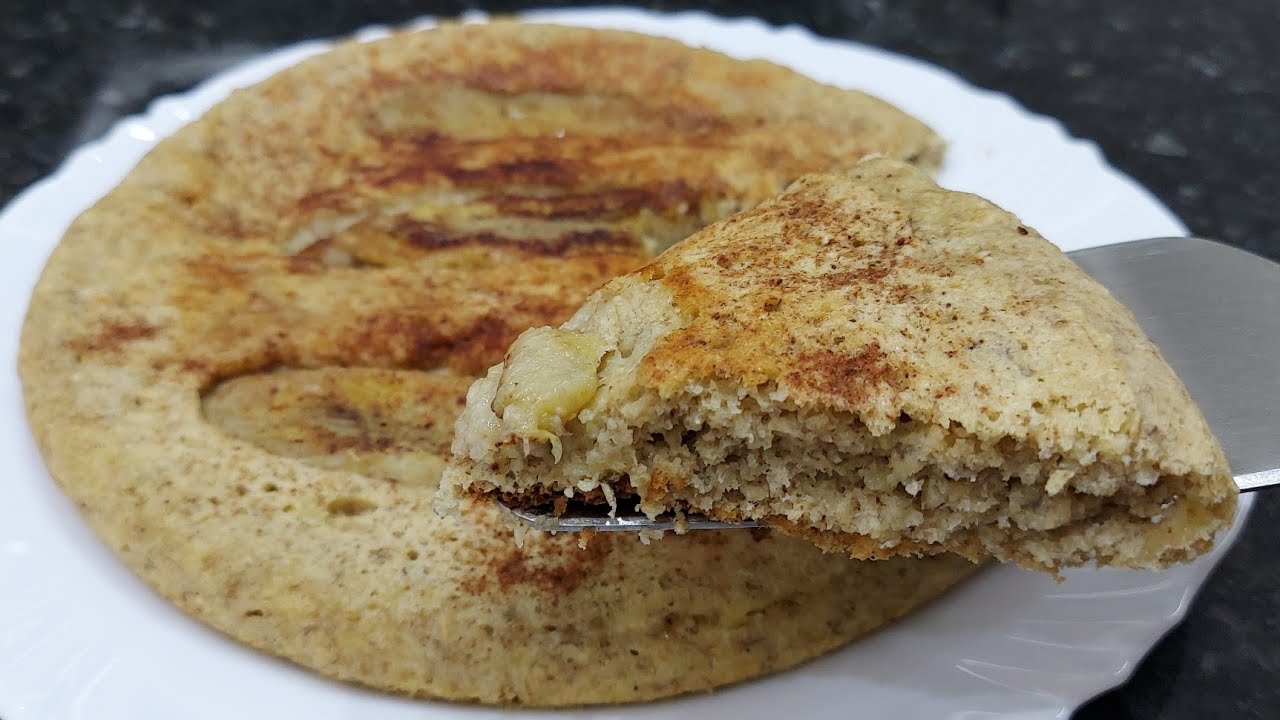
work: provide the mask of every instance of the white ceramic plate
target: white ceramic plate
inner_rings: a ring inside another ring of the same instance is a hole
[[[657,718],[899,717],[904,718],[1061,718],[1092,695],[1123,682],[1146,651],[1183,616],[1189,600],[1234,535],[1209,556],[1163,573],[1081,570],[1059,585],[1043,575],[1006,567],[991,569],[903,622],[804,667],[708,695],[649,705],[558,713],[524,713],[405,700],[331,682],[230,641],[182,615],[133,577],[93,537],[49,478],[25,424],[15,366],[21,315],[44,260],[72,218],[111,188],[151,146],[240,86],[248,85],[329,46],[313,41],[272,53],[208,80],[191,92],[157,101],[144,116],[123,120],[104,138],[80,149],[52,176],[24,192],[0,216],[0,359],[0,457],[7,467],[0,485],[0,716],[7,720],[59,720],[65,718],[250,718],[285,717],[385,719],[550,717]],[[1006,97],[969,86],[951,74],[920,62],[851,43],[821,40],[798,28],[775,29],[753,20],[726,21],[699,14],[667,16],[622,10],[543,12],[531,16],[560,23],[629,28],[716,48],[735,56],[769,58],[826,82],[867,90],[896,104],[935,127],[951,145],[941,180],[949,187],[978,192],[1016,213],[1066,250],[1146,237],[1184,234],[1177,219],[1142,188],[1107,165],[1093,144],[1068,137],[1057,122],[1032,115]],[[375,28],[359,34],[364,39],[386,34]]]

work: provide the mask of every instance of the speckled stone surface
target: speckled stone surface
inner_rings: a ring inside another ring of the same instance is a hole
[[[1060,118],[1073,134],[1097,141],[1111,162],[1154,191],[1198,234],[1223,240],[1280,260],[1280,4],[1272,0],[1133,2],[1030,0],[817,0],[785,3],[720,1],[647,3],[661,9],[701,8],[726,15],[756,15],[778,24],[799,23],[828,36],[852,39],[919,57],[954,70],[976,84],[1008,93],[1035,112]],[[303,0],[215,0],[199,3],[168,0],[6,0],[0,3],[0,203],[53,169],[69,149],[102,133],[117,116],[139,110],[154,96],[177,91],[237,60],[303,38],[341,34],[370,23],[395,23],[425,13],[451,14],[478,7],[502,12],[536,4],[361,0],[334,5]],[[1164,639],[1122,688],[1102,696],[1077,713],[1078,720],[1105,718],[1280,718],[1280,491],[1260,497],[1248,528],[1191,607],[1186,622]]]

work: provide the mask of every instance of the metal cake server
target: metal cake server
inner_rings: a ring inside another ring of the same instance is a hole
[[[1184,382],[1222,444],[1242,493],[1280,485],[1280,264],[1222,243],[1196,238],[1155,238],[1071,252],[1067,255],[1132,310],[1140,324]],[[571,504],[567,512],[557,516],[547,508],[525,509],[506,507],[519,519],[539,529],[563,531],[599,530],[603,531],[673,530],[675,518],[651,519],[640,512],[620,510],[610,518],[607,507]],[[756,527],[754,522],[729,523],[688,516],[687,528],[699,530]]]

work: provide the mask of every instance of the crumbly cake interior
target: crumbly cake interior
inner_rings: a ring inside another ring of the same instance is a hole
[[[1025,564],[1046,568],[1081,564],[1095,557],[1090,548],[1100,544],[1116,549],[1116,560],[1144,557],[1143,539],[1121,526],[1134,517],[1173,528],[1200,528],[1180,542],[1201,550],[1213,540],[1214,528],[1185,515],[1214,512],[1209,507],[1171,503],[1172,499],[1190,493],[1191,478],[1161,477],[1153,462],[1136,465],[1088,446],[1075,447],[1070,456],[1046,458],[1044,449],[1013,437],[982,438],[959,427],[944,427],[903,416],[889,429],[870,430],[854,415],[800,407],[776,386],[744,388],[725,382],[693,387],[667,398],[627,383],[649,344],[677,328],[657,322],[611,323],[599,319],[661,307],[660,289],[634,285],[564,327],[591,325],[596,341],[609,347],[594,376],[600,391],[594,402],[567,423],[551,418],[554,442],[511,441],[492,409],[504,378],[500,366],[472,388],[456,434],[455,451],[479,456],[498,448],[487,476],[511,498],[545,499],[548,493],[603,498],[612,503],[629,503],[653,517],[676,508],[723,519],[760,518],[784,527],[817,529],[810,539],[837,549],[842,543],[823,534],[864,536],[860,551],[870,557],[900,555],[900,544],[913,554],[954,549],[958,536],[971,559],[1016,553]],[[1072,547],[1054,535],[1070,528],[1090,530]],[[1165,564],[1186,558],[1175,554],[1151,559]],[[603,413],[593,407],[621,408],[621,414]]]
[[[472,391],[456,429],[445,493],[502,491],[507,497],[600,494],[612,502],[633,502],[648,515],[683,509],[722,519],[754,518],[863,558],[955,551],[973,559],[995,557],[1048,571],[1089,562],[1157,568],[1204,553],[1233,514],[1235,493],[1220,450],[1179,383],[1124,309],[1048,244],[1007,214],[974,197],[942,191],[901,164],[873,160],[864,183],[828,177],[693,237],[646,267],[601,289],[563,328],[528,331]],[[825,220],[856,239],[843,256],[823,255],[833,243]],[[591,398],[557,405],[557,390],[585,384],[598,388]],[[850,278],[857,304],[848,302],[831,277]],[[821,270],[796,280],[794,269],[806,263]],[[775,320],[777,306],[794,308],[792,316]],[[599,348],[567,363],[577,348]]]

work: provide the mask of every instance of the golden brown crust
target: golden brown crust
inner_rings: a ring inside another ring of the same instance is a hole
[[[30,421],[53,475],[96,531],[132,570],[191,615],[254,647],[339,678],[405,694],[505,704],[564,705],[634,701],[711,688],[793,665],[897,617],[971,572],[960,560],[868,566],[825,555],[796,540],[704,535],[643,547],[632,539],[596,538],[583,553],[573,537],[531,537],[518,549],[495,509],[464,502],[461,523],[436,517],[431,506],[445,435],[467,380],[498,360],[518,331],[563,320],[597,285],[644,262],[649,252],[738,207],[759,201],[801,172],[850,164],[867,150],[917,156],[938,146],[928,129],[876,100],[822,86],[766,63],[741,63],[666,41],[620,33],[497,24],[399,35],[384,41],[341,46],[234,96],[156,147],[114,191],[76,221],[53,254],[32,299],[23,333],[20,366]]]
[[[1220,447],[1193,401],[1130,313],[1060,251],[1013,216],[977,196],[943,190],[918,170],[893,159],[871,158],[843,174],[806,175],[781,195],[698,232],[642,268],[602,287],[560,330],[607,349],[594,369],[595,393],[581,408],[549,424],[556,446],[507,421],[521,410],[501,403],[500,387],[557,387],[530,382],[527,345],[512,346],[510,358],[474,386],[460,420],[445,487],[574,492],[623,475],[631,479],[644,511],[655,515],[676,506],[723,519],[755,518],[865,558],[947,551],[1051,570],[1094,562],[1155,569],[1198,556],[1234,518],[1237,491]]]

